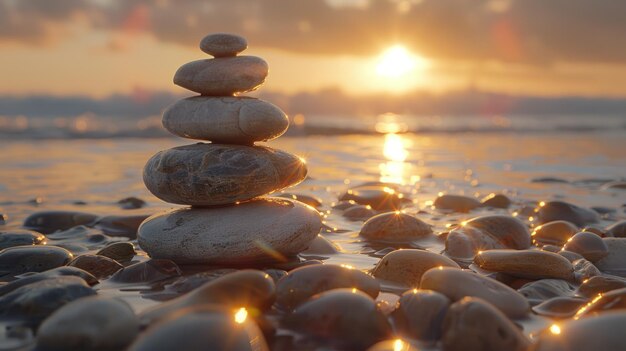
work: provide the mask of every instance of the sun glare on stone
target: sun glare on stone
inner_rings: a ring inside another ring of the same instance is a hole
[[[242,307],[236,312],[234,316],[235,320],[236,323],[241,324],[245,322],[247,318],[248,314],[247,310],[246,309]]]
[[[561,329],[557,324],[553,324],[550,328],[550,332],[555,335],[559,335],[561,333]]]
[[[396,45],[389,48],[380,55],[376,69],[377,74],[383,77],[396,78],[407,74],[416,69],[421,69],[425,68],[427,63],[425,59],[411,53],[404,47],[400,45]]]

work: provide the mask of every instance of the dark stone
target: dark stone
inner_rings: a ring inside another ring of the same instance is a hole
[[[137,239],[137,232],[139,227],[144,220],[150,216],[148,215],[133,215],[131,216],[106,216],[98,219],[94,226],[96,228],[102,230],[106,235],[126,237],[132,240]]]
[[[41,272],[58,267],[63,266],[70,262],[73,257],[72,253],[60,247],[39,245],[37,246],[20,246],[8,248],[0,251],[0,279],[4,279],[14,277],[21,274],[29,272]]]
[[[23,286],[33,283],[48,279],[54,279],[65,276],[74,276],[83,279],[88,285],[92,286],[98,283],[98,280],[91,274],[81,269],[74,267],[63,266],[61,267],[55,268],[44,272],[27,275],[4,285],[0,286],[0,296],[7,294]]]
[[[26,230],[14,229],[16,230],[0,231],[0,250],[3,249],[16,246],[35,245],[39,245],[45,242],[45,236],[42,234],[34,231]]]
[[[598,214],[590,209],[584,208],[562,201],[550,201],[539,207],[537,213],[539,223],[545,223],[553,221],[562,220],[570,222],[580,227],[583,227],[589,224],[598,222],[599,218]]]
[[[136,197],[129,197],[121,199],[116,203],[119,204],[122,209],[137,209],[146,206],[146,202],[143,200]]]
[[[98,279],[102,279],[110,276],[116,272],[124,268],[120,263],[110,258],[103,256],[88,254],[83,254],[73,259],[68,265],[69,266],[77,267],[90,273]]]
[[[31,229],[45,234],[49,234],[59,230],[66,230],[79,225],[90,225],[99,217],[93,214],[80,212],[66,211],[44,211],[35,213],[26,218],[24,222],[24,228]]]
[[[143,283],[154,282],[179,276],[183,273],[178,266],[173,261],[164,259],[151,259],[147,261],[134,264],[126,267],[111,276],[110,280],[119,283]]]

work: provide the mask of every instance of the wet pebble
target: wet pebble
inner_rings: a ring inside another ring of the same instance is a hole
[[[316,238],[311,241],[308,248],[300,253],[302,255],[333,255],[339,253],[341,250],[339,246],[327,239],[322,236],[323,235],[318,234]]]
[[[0,285],[0,296],[4,295],[21,287],[32,283],[48,279],[53,279],[64,276],[74,276],[83,279],[88,285],[93,286],[99,282],[93,275],[79,268],[66,266],[60,267],[45,271],[45,272],[21,275],[19,279],[12,281],[4,285]]]
[[[96,252],[96,255],[107,257],[121,263],[125,263],[130,262],[136,253],[133,243],[123,242],[117,242],[109,245],[103,248]]]
[[[529,346],[530,342],[524,334],[503,313],[486,301],[479,298],[472,297],[463,299],[451,305],[445,319],[443,336],[441,342],[443,351],[472,351],[495,350],[524,351]]]
[[[626,288],[626,279],[618,277],[606,276],[594,276],[582,282],[580,286],[578,287],[577,294],[586,297],[590,298],[602,293],[623,288]]]
[[[591,277],[600,275],[602,274],[598,268],[591,262],[583,258],[577,260],[572,263],[574,269],[574,273],[576,280],[581,282]]]
[[[524,296],[506,285],[495,280],[481,275],[456,268],[443,267],[431,269],[424,274],[421,279],[420,288],[433,290],[441,293],[445,295],[453,301],[457,301],[468,296],[481,298],[488,301],[507,315],[512,318],[523,317],[527,315],[530,307]]]
[[[606,228],[606,232],[608,236],[619,237],[626,237],[626,220],[618,222],[617,222]]]
[[[90,225],[99,217],[93,214],[80,212],[66,211],[44,211],[34,213],[27,217],[24,222],[24,227],[45,234],[49,234],[61,230],[66,230],[79,225]]]
[[[424,341],[436,341],[441,337],[443,321],[451,302],[449,298],[444,295],[434,291],[428,290],[415,289],[405,292],[398,301],[397,307],[392,314],[394,325],[399,334],[408,338],[412,338]]]
[[[558,220],[545,223],[533,229],[532,238],[535,243],[545,245],[555,245],[561,247],[575,234],[579,232],[578,227],[568,221]]]
[[[595,297],[587,304],[579,310],[576,315],[577,318],[607,311],[615,310],[619,310],[623,313],[626,312],[626,288],[620,288],[600,294]]]
[[[566,180],[561,178],[553,177],[538,177],[531,179],[532,184],[533,183],[568,183],[570,182]]]
[[[563,249],[580,254],[586,259],[592,262],[594,262],[608,255],[608,247],[601,237],[593,233],[587,232],[579,232],[568,240],[563,247]]]
[[[434,200],[433,204],[436,209],[443,210],[449,210],[447,211],[466,213],[472,210],[481,206],[481,203],[477,199],[465,196],[459,195],[454,195],[446,194],[438,197]]]
[[[554,297],[532,307],[532,309],[536,314],[552,318],[568,318],[573,317],[580,308],[587,303],[588,299],[577,297]]]
[[[131,239],[131,240],[136,239],[138,229],[142,222],[150,216],[148,215],[140,215],[122,216],[112,215],[99,218],[93,227],[100,229],[107,235],[125,237]]]
[[[120,200],[116,203],[123,209],[136,209],[141,208],[147,205],[147,203],[143,200],[139,198],[135,197],[128,197]]]
[[[73,276],[64,276],[53,279],[47,279],[23,286],[7,294],[0,297],[0,319],[16,319],[33,326],[37,326],[51,314],[59,308],[70,302],[83,297],[95,295],[96,293],[93,289],[89,287],[83,279]]]
[[[545,223],[553,221],[562,220],[570,222],[580,227],[584,227],[586,225],[598,222],[599,218],[598,214],[592,210],[561,201],[551,201],[540,204],[537,213],[539,223]]]
[[[277,196],[280,197],[292,199],[303,203],[315,208],[320,208],[322,205],[322,200],[316,196],[303,194],[287,193],[283,193]]]
[[[103,351],[110,350],[122,350],[132,342],[139,331],[139,321],[132,309],[127,303],[121,300],[94,296],[80,299],[67,304],[57,310],[42,323],[37,333],[37,348],[43,350],[99,350]]]
[[[500,208],[505,209],[509,207],[513,203],[506,195],[502,194],[495,193],[491,193],[482,199],[481,202],[482,206],[496,208]]]
[[[382,279],[401,284],[409,288],[419,287],[422,276],[425,272],[434,267],[452,267],[459,268],[458,264],[450,259],[442,255],[423,250],[411,249],[394,250],[383,257],[377,264],[372,271],[373,276],[379,279]]]
[[[531,304],[537,304],[554,297],[570,296],[574,294],[574,286],[565,280],[555,279],[542,279],[536,281],[527,283],[518,290]]]
[[[118,271],[110,277],[110,280],[117,283],[145,283],[154,282],[179,276],[182,274],[181,270],[173,261],[161,259],[151,259],[144,262],[140,262],[126,267]]]
[[[85,254],[78,256],[68,263],[68,266],[77,267],[90,273],[98,279],[106,278],[118,271],[124,268],[120,263],[110,258],[103,256],[88,254]]]
[[[354,349],[364,349],[376,343],[389,337],[391,333],[391,328],[385,316],[376,307],[375,301],[368,295],[356,289],[334,289],[314,296],[308,301],[296,308],[294,312],[286,316],[283,320],[284,327],[304,334],[315,339],[324,341],[339,348]]]
[[[45,236],[42,234],[34,231],[28,230],[14,229],[12,230],[4,231],[0,231],[0,250],[7,248],[16,246],[33,245],[40,245],[45,243]]]
[[[568,280],[573,278],[574,269],[571,262],[562,256],[552,252],[536,250],[489,250],[478,253],[475,257],[474,261],[482,269],[490,271],[506,273],[513,276],[530,279],[538,279],[551,278]]]
[[[392,187],[384,186],[368,185],[370,186],[361,186],[350,189],[345,193],[339,197],[339,201],[353,201],[358,204],[363,205],[368,205],[375,210],[399,210],[402,205],[406,200],[403,195]]]
[[[419,219],[408,214],[397,211],[398,212],[390,212],[379,214],[367,220],[361,228],[359,235],[369,240],[394,242],[411,240],[421,238],[432,234],[432,230],[430,226]]]
[[[73,258],[73,254],[67,250],[59,247],[39,245],[37,246],[21,246],[11,247],[0,251],[0,279],[10,279],[17,275],[29,272],[41,272],[58,267],[63,266],[70,262]]]
[[[609,238],[611,237],[602,239],[608,247],[608,255],[595,262],[597,268],[606,273],[624,277],[626,274],[626,238]]]
[[[581,255],[580,254],[565,250],[562,250],[555,252],[562,256],[569,260],[571,262],[573,262],[580,259],[581,259],[585,258]]]
[[[270,351],[261,331],[246,311],[235,310],[233,311],[223,308],[207,306],[198,306],[193,308],[179,310],[148,329],[138,337],[128,350],[133,351],[161,351],[176,350],[195,351],[216,350],[243,351]]]
[[[204,37],[200,42],[200,49],[204,52],[215,57],[223,57],[234,56],[243,51],[247,48],[247,40],[240,36],[227,33],[217,33],[213,34],[210,34]]]
[[[369,205],[353,205],[345,210],[342,214],[342,216],[348,219],[353,221],[366,220],[376,215],[378,213],[372,209]]]
[[[320,265],[307,266],[298,268],[291,271],[284,277],[279,280],[276,287],[277,304],[287,309],[293,309],[307,300],[314,295],[328,290],[340,288],[355,288],[365,293],[374,298],[378,295],[380,288],[379,283],[371,276],[359,270],[337,265],[324,264]]]

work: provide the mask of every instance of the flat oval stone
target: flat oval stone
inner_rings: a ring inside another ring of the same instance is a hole
[[[176,102],[165,110],[162,122],[164,127],[173,134],[186,138],[211,141],[215,143],[236,144],[251,144],[258,141],[266,141],[279,137],[287,130],[289,123],[287,116],[281,109],[270,103],[259,99],[247,97],[222,97],[194,96]]]
[[[450,299],[444,295],[434,291],[428,290],[415,289],[405,292],[398,301],[397,307],[392,314],[394,325],[400,335],[424,341],[435,341],[440,339],[442,332],[443,321],[446,314],[451,303]]]
[[[0,278],[12,277],[29,272],[41,272],[58,267],[63,266],[70,262],[73,258],[73,254],[67,250],[56,246],[38,245],[36,246],[23,246],[11,247],[0,251]]]
[[[530,247],[530,234],[528,229],[525,224],[515,217],[504,215],[488,215],[474,218],[461,224],[462,225],[451,230],[446,237],[445,250],[446,255],[459,260],[472,260],[477,252],[482,250],[503,249],[526,249]]]
[[[534,242],[543,245],[551,245],[562,246],[575,234],[579,231],[578,227],[570,222],[562,220],[558,220],[545,223],[539,226],[535,227],[531,235]]]
[[[502,194],[495,193],[491,193],[482,199],[481,202],[482,206],[496,208],[502,208],[504,209],[509,207],[513,203],[506,195]]]
[[[121,350],[126,348],[134,339],[139,332],[139,321],[130,306],[122,300],[94,296],[80,299],[65,305],[57,310],[43,322],[37,332],[37,348],[47,350]]]
[[[557,279],[540,279],[523,285],[518,291],[532,304],[537,304],[549,299],[556,297],[565,297],[574,295],[574,286],[565,280]]]
[[[353,205],[343,211],[342,216],[352,221],[366,220],[376,215],[378,213],[372,209],[369,205]]]
[[[352,349],[361,350],[389,337],[391,333],[391,328],[384,314],[377,309],[375,302],[370,296],[356,289],[334,289],[314,296],[307,302],[301,305],[292,313],[284,318],[283,324],[286,328],[300,332],[318,340],[322,340],[338,346],[342,349]]]
[[[626,238],[612,238],[608,237],[602,239],[608,247],[608,255],[595,262],[595,266],[603,272],[623,277],[626,277]]]
[[[598,214],[590,209],[584,208],[562,201],[552,201],[543,203],[543,206],[538,207],[537,216],[540,224],[558,220],[562,220],[570,222],[580,227],[584,227],[586,225],[598,222],[599,218]]]
[[[552,318],[568,318],[573,317],[580,308],[588,302],[588,299],[577,297],[554,297],[531,308],[536,314]]]
[[[577,311],[576,315],[577,319],[581,317],[613,310],[619,310],[624,313],[626,309],[626,288],[620,288],[599,295],[594,298],[587,304]]]
[[[328,290],[342,288],[355,288],[367,294],[375,299],[379,293],[380,287],[379,283],[371,276],[359,270],[336,265],[326,264],[318,265],[306,266],[294,269],[278,281],[277,286],[277,304],[288,309],[293,309],[307,300],[314,295]]]
[[[164,317],[173,312],[186,308],[197,308],[202,305],[213,304],[229,308],[239,308],[243,306],[250,308],[265,309],[272,305],[276,296],[276,289],[272,278],[265,272],[254,270],[242,270],[230,273],[208,282],[186,294],[155,306],[141,313],[140,318],[144,324],[149,324]]]
[[[110,276],[116,272],[124,268],[120,263],[110,258],[103,256],[88,254],[85,254],[78,256],[68,263],[68,266],[76,267],[86,271],[93,275],[98,279],[102,279]]]
[[[279,260],[305,250],[321,229],[321,221],[319,213],[312,208],[293,200],[278,198],[260,198],[233,206],[201,209],[185,208],[168,211],[152,216],[141,225],[138,236],[139,245],[153,258],[170,259],[178,263],[202,263],[225,264]]]
[[[246,39],[240,36],[227,33],[217,33],[213,34],[210,34],[204,37],[200,42],[200,49],[204,52],[215,57],[223,57],[234,56],[245,50],[248,44]]]
[[[287,193],[283,193],[279,195],[278,196],[278,197],[282,197],[299,201],[317,209],[319,209],[322,205],[322,200],[316,196],[303,194]]]
[[[350,189],[339,197],[339,201],[353,201],[358,204],[363,205],[367,205],[376,210],[399,210],[403,204],[407,201],[399,191],[390,186],[374,185],[368,185],[364,186],[361,186]]]
[[[33,231],[29,230],[13,229],[15,230],[0,231],[0,250],[7,248],[16,246],[35,245],[40,245],[45,243],[45,237],[43,234]]]
[[[577,293],[582,296],[591,298],[599,294],[608,292],[608,291],[626,288],[626,279],[621,278],[617,277],[607,276],[593,276],[583,282],[578,288]]]
[[[238,309],[234,313],[222,308],[204,305],[180,310],[152,326],[145,332],[141,334],[129,348],[128,351],[186,350],[185,351],[223,350],[236,351],[269,351],[264,336],[252,318],[248,317],[248,313],[237,315]]]
[[[556,328],[552,327],[540,334],[536,341],[528,350],[531,351],[587,351],[591,350],[616,351],[626,349],[626,314],[622,312],[607,312],[598,315],[579,319],[568,320],[561,324],[556,324]]]
[[[578,253],[588,260],[594,262],[608,255],[608,247],[601,237],[593,233],[587,232],[581,232],[576,234],[566,242],[562,249],[577,253]]]
[[[447,194],[439,196],[435,199],[433,203],[434,207],[440,210],[447,210],[451,211],[456,212],[466,213],[482,205],[477,199],[465,196],[459,195],[454,195]]]
[[[118,262],[130,262],[132,258],[136,255],[136,252],[133,244],[128,242],[117,242],[109,245],[97,251],[96,255],[98,255],[110,258]]]
[[[420,289],[427,289],[437,291],[445,295],[453,301],[457,301],[467,296],[477,297],[488,301],[508,316],[512,318],[521,318],[527,315],[530,307],[526,299],[516,291],[504,284],[490,278],[456,268],[445,267],[429,269],[422,277],[420,285]]]
[[[525,351],[530,342],[517,327],[503,313],[487,302],[479,298],[472,297],[463,299],[451,305],[444,321],[444,333],[442,339],[442,351],[471,351],[496,350]]]
[[[390,212],[379,214],[367,220],[361,229],[359,235],[369,240],[394,242],[410,240],[427,236],[433,232],[430,226],[419,219],[413,216],[398,211],[396,212]]]
[[[165,259],[151,259],[149,260],[137,263],[127,266],[113,274],[110,279],[111,281],[124,284],[131,283],[150,283],[176,277],[182,275],[182,272],[178,266],[173,261]]]
[[[176,72],[173,80],[175,84],[192,91],[209,96],[228,96],[238,93],[250,91],[255,89],[262,84],[267,76],[269,68],[267,63],[263,59],[253,56],[239,56],[235,57],[229,57],[199,60],[190,62],[180,67]]]
[[[136,239],[138,227],[149,215],[135,215],[125,216],[112,215],[99,218],[93,227],[102,230],[106,235],[125,237],[132,240]]]
[[[196,206],[224,205],[247,200],[297,184],[306,177],[307,171],[306,165],[299,157],[282,151],[260,146],[249,146],[199,143],[192,145],[181,146],[159,152],[148,161],[144,169],[143,177],[146,187],[156,196],[166,202]]]
[[[83,279],[88,285],[93,286],[99,282],[93,275],[79,268],[66,266],[55,268],[44,272],[27,275],[12,281],[4,285],[0,285],[0,296],[7,294],[23,286],[48,279],[55,279],[64,276],[74,276]]]
[[[536,250],[490,250],[480,252],[475,256],[474,261],[480,268],[491,271],[504,273],[521,278],[536,279],[551,278],[568,280],[573,279],[574,270],[571,262],[562,256],[552,252]]]
[[[27,217],[24,222],[24,228],[33,230],[45,234],[53,233],[59,230],[66,230],[76,226],[92,224],[99,216],[88,213],[68,211],[44,211],[34,213]]]
[[[430,269],[434,267],[452,267],[459,268],[458,264],[450,259],[442,255],[423,250],[411,249],[402,249],[393,251],[384,256],[377,264],[372,271],[374,277],[402,284],[408,287],[418,287],[423,274]]]

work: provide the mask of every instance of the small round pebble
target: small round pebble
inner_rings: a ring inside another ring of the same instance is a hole
[[[459,268],[458,264],[452,260],[442,255],[423,250],[411,249],[402,249],[393,251],[384,256],[377,264],[372,271],[374,277],[398,283],[410,288],[418,287],[423,274],[430,269],[434,267],[452,267]]]
[[[31,245],[40,245],[45,243],[45,237],[43,234],[33,231],[29,230],[13,229],[14,230],[0,231],[0,250],[7,248],[16,246]]]
[[[534,242],[540,244],[546,245],[550,244],[558,246],[562,246],[575,234],[579,231],[578,227],[568,221],[558,220],[545,223],[535,228],[534,229],[531,235]]]
[[[608,255],[608,247],[601,237],[593,233],[587,232],[581,232],[576,234],[567,241],[563,247],[563,250],[574,252],[579,254],[589,261],[594,262]]]
[[[248,45],[246,39],[238,35],[225,33],[217,33],[213,34],[210,34],[204,37],[200,42],[200,49],[204,52],[215,57],[223,57],[234,56],[245,50]]]
[[[410,240],[424,237],[432,234],[432,230],[430,226],[419,219],[408,214],[397,211],[379,214],[367,220],[361,229],[359,235],[369,240],[396,242]]]
[[[400,334],[407,337],[425,341],[436,341],[441,337],[443,321],[451,302],[449,298],[442,294],[434,291],[428,290],[414,289],[406,292],[402,295],[397,304],[397,307],[392,314],[395,327]]]
[[[454,195],[446,194],[438,197],[434,200],[433,204],[435,208],[442,210],[447,210],[451,211],[456,212],[466,213],[482,205],[477,199],[465,196],[459,195]]]

